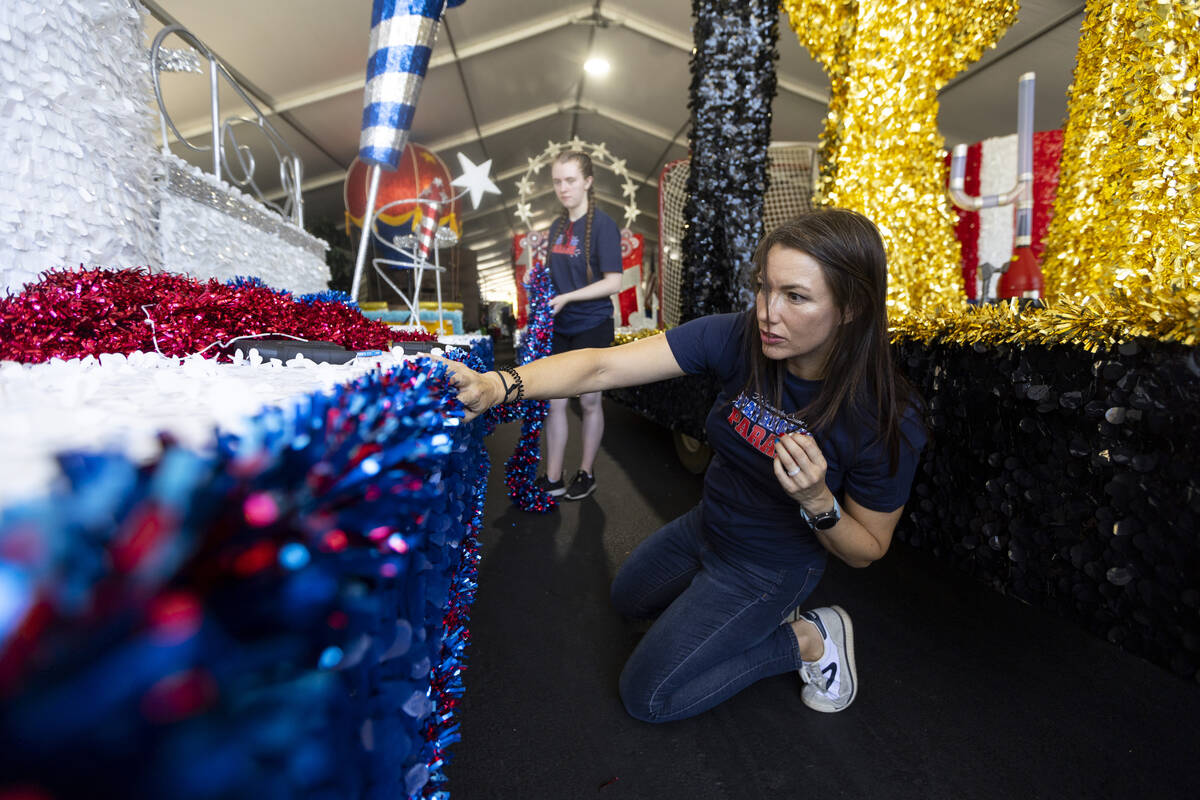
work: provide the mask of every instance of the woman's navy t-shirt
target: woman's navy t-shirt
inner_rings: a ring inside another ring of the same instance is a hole
[[[787,373],[782,394],[783,410],[774,409],[765,400],[743,393],[749,372],[746,356],[746,314],[732,313],[699,318],[667,331],[667,341],[679,365],[688,374],[712,374],[722,388],[706,420],[705,431],[714,455],[705,477],[702,505],[705,528],[713,547],[767,564],[798,564],[825,550],[800,515],[799,505],[783,490],[773,471],[774,438],[797,427],[786,415],[812,402],[823,383],[799,379]],[[891,474],[886,446],[874,441],[876,432],[852,429],[841,420],[815,438],[827,462],[826,484],[841,499],[848,495],[868,509],[889,513],[906,503],[925,435],[913,408],[903,417],[900,456],[896,473]]]
[[[551,232],[553,239],[549,243],[549,267],[556,294],[563,294],[583,287],[600,279],[600,273],[622,272],[620,233],[616,223],[602,211],[596,208],[592,222],[590,255],[591,269],[584,262],[583,240],[586,229],[586,216],[572,222],[565,222],[560,218],[554,221]],[[554,317],[555,332],[571,335],[586,331],[613,317],[613,306],[609,296],[595,299],[568,303]]]

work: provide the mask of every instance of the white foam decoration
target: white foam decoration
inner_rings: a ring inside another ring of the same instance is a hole
[[[329,270],[324,260],[291,245],[275,236],[192,200],[165,194],[159,211],[163,246],[163,266],[166,271],[184,274],[201,279],[215,278],[223,282],[238,276],[257,276],[269,286],[301,294],[323,291],[328,288]]]
[[[488,337],[477,334],[442,334],[437,336],[438,342],[445,344],[454,345],[468,349]]]
[[[0,361],[0,475],[0,507],[44,494],[60,474],[54,456],[66,450],[121,453],[141,464],[159,453],[158,432],[168,432],[184,446],[203,452],[211,452],[217,428],[237,435],[249,431],[249,419],[264,408],[277,407],[291,414],[307,406],[306,398],[317,392],[328,392],[373,370],[395,367],[406,357],[401,346],[377,356],[363,357],[344,365],[320,364],[298,357],[285,364],[276,359],[265,363],[255,350],[237,363],[221,363],[198,356],[177,359],[141,352],[66,360],[57,359],[34,365]]]
[[[163,167],[169,174],[171,184],[181,177],[202,183],[222,196],[222,207],[237,205],[242,209],[231,213],[241,217],[243,212],[255,214],[256,224],[267,230],[277,232],[289,239],[297,246],[305,248],[316,254],[323,254],[329,247],[327,242],[309,233],[295,224],[274,207],[269,207],[254,197],[211,173],[192,164],[172,153],[159,153],[158,157],[163,163]],[[187,194],[189,190],[181,187],[180,193]]]
[[[154,193],[153,115],[146,111],[153,99],[139,7],[125,0],[6,0],[0,4],[0,176],[0,291],[16,292],[46,269],[59,267],[147,265],[158,261],[157,233],[148,200]]]
[[[178,171],[208,187],[210,194],[224,199],[219,208],[173,191],[170,182],[164,182],[159,209],[163,269],[202,279],[215,278],[223,282],[238,276],[257,276],[271,287],[302,294],[327,290],[331,274],[323,256],[327,245],[236,188],[174,156],[163,156],[165,169]]]
[[[1015,186],[1017,177],[1017,135],[1012,135],[987,139],[981,143],[980,176],[980,196],[1006,193]],[[1003,207],[982,209],[980,215],[978,250],[979,264],[987,262],[998,268],[1008,263],[1012,255],[1015,230],[1015,204]],[[995,297],[1000,276],[998,272],[992,282],[988,296]]]

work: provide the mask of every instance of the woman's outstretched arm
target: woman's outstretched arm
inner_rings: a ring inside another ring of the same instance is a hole
[[[526,399],[547,399],[568,397],[583,393],[643,384],[684,375],[664,335],[655,335],[615,347],[577,350],[536,360],[517,368]],[[459,363],[442,359],[452,374],[452,381],[459,391],[459,398],[468,409],[467,419],[471,419],[505,400],[505,385],[512,386],[514,378],[494,372],[478,373]]]

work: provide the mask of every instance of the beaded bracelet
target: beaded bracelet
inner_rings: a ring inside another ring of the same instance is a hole
[[[516,398],[511,402],[521,402],[524,397],[524,391],[523,382],[521,377],[514,367],[509,366],[500,369],[496,371],[500,377],[504,391],[503,403],[508,403],[510,395],[515,388],[516,394]],[[504,378],[505,372],[513,377],[513,384],[510,386]]]

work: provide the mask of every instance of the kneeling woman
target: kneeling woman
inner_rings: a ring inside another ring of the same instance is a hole
[[[764,237],[755,254],[756,307],[752,311],[709,316],[616,348],[574,351],[484,375],[449,362],[460,397],[472,416],[520,394],[533,399],[557,398],[700,373],[715,374],[722,389],[705,423],[714,458],[706,474],[701,504],[643,541],[620,568],[612,586],[613,605],[626,616],[656,620],[625,665],[620,681],[621,697],[633,717],[657,723],[701,714],[761,678],[797,669],[803,682],[802,702],[818,711],[841,711],[853,701],[858,689],[851,618],[838,606],[800,611],[822,575],[828,552],[853,566],[866,566],[885,554],[907,498],[924,435],[914,394],[893,368],[887,334],[885,249],[875,225],[856,212],[827,208],[791,220]]]

